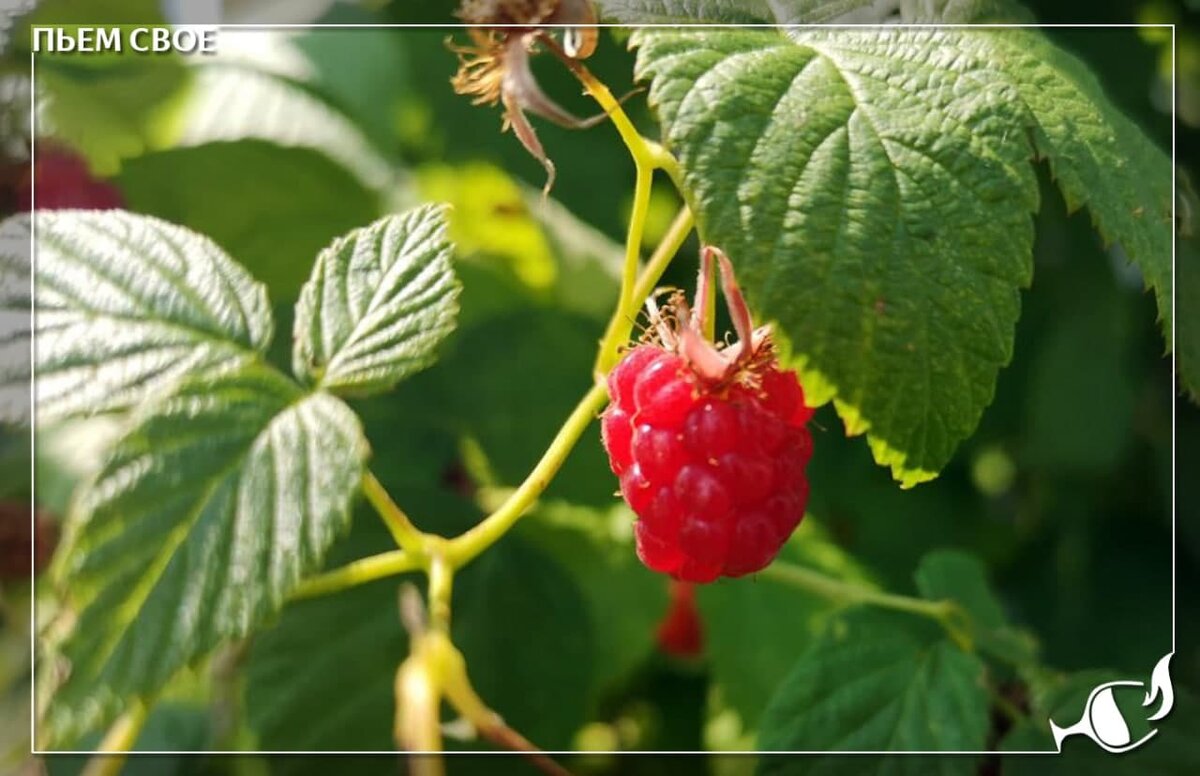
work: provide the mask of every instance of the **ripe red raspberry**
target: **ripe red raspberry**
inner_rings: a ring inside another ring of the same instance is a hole
[[[689,582],[709,582],[720,576],[737,577],[760,570],[772,561],[802,518],[808,494],[805,467],[811,455],[811,439],[805,424],[811,415],[795,372],[779,368],[766,327],[754,330],[727,258],[714,249],[705,249],[696,299],[704,301],[713,253],[719,258],[723,288],[740,341],[718,348],[702,336],[703,322],[712,312],[702,309],[693,317],[680,294],[673,299],[669,313],[658,321],[658,341],[640,345],[627,352],[608,376],[610,403],[602,418],[602,436],[613,472],[619,477],[621,493],[638,517],[635,528],[638,555],[647,567]]]
[[[25,165],[16,184],[17,209],[21,211],[28,211],[35,205],[40,210],[85,209],[97,210],[123,207],[123,197],[115,185],[92,176],[84,159],[74,152],[52,146],[38,149],[35,165]],[[36,188],[34,184],[34,173],[36,173]]]

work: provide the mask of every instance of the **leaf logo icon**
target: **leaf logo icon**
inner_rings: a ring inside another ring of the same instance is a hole
[[[1145,683],[1137,681],[1113,681],[1099,685],[1091,691],[1079,721],[1065,728],[1049,720],[1057,751],[1061,752],[1063,740],[1072,735],[1084,735],[1110,753],[1122,753],[1139,747],[1156,734],[1158,730],[1153,730],[1133,742],[1128,724],[1115,699],[1114,689],[1118,687],[1144,687]],[[1169,670],[1170,653],[1163,657],[1154,668],[1142,707],[1148,706],[1161,696],[1161,706],[1146,720],[1155,722],[1165,717],[1171,710],[1174,700],[1173,686],[1170,681]]]
[[[1150,689],[1147,691],[1143,706],[1148,706],[1153,703],[1158,696],[1162,696],[1162,702],[1159,710],[1149,717],[1147,721],[1156,721],[1165,717],[1170,711],[1174,702],[1173,687],[1170,681],[1169,670],[1169,661],[1173,654],[1172,652],[1161,659],[1152,672]]]

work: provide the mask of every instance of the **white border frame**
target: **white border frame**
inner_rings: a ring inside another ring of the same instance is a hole
[[[1176,349],[1177,311],[1176,256],[1177,238],[1177,23],[1029,24],[866,24],[674,23],[598,23],[595,27],[636,29],[645,28],[794,28],[861,29],[898,26],[908,29],[992,29],[1009,28],[1042,29],[1171,29],[1171,158],[1172,162],[1171,317],[1171,488],[1171,653],[1177,652],[1177,479],[1176,456],[1178,397],[1178,378]],[[34,543],[36,539],[36,508],[31,504],[30,591],[30,756],[99,755],[149,756],[160,755],[325,755],[329,756],[490,755],[525,756],[522,752],[507,750],[431,751],[381,750],[158,750],[143,751],[75,750],[45,750],[36,748],[37,692],[37,635]],[[987,750],[725,750],[719,751],[697,750],[542,750],[545,754],[559,756],[586,756],[590,754],[640,755],[692,755],[713,756],[736,755],[776,756],[797,755],[891,756],[986,756],[1059,755],[1060,751],[1054,749],[1009,751]],[[30,323],[31,339],[30,406],[31,494],[36,493],[36,302],[34,285],[36,274],[36,210],[30,210]],[[475,26],[464,24],[406,23],[382,24],[270,24],[242,23],[209,25],[183,24],[168,26],[249,31],[317,29],[457,29]],[[30,50],[31,206],[36,200],[37,93],[36,84],[36,53]],[[540,25],[549,28],[566,28],[572,25]],[[54,28],[41,24],[30,29]]]

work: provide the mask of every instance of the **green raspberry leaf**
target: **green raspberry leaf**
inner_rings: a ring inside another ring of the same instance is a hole
[[[1193,402],[1200,405],[1200,315],[1192,314],[1180,318],[1177,334],[1177,354],[1179,375],[1183,387]],[[1195,240],[1184,240],[1178,244],[1178,302],[1184,310],[1200,310],[1200,249]]]
[[[654,652],[656,629],[668,608],[667,584],[638,561],[633,547],[632,516],[622,505],[605,512],[560,501],[543,503],[519,527],[520,534],[557,563],[574,581],[587,605],[583,608],[596,644],[590,667],[589,713],[595,713],[608,692],[621,687]]]
[[[667,23],[708,22],[738,24],[771,22],[776,21],[767,0],[699,0],[693,3],[682,0],[595,0],[595,4],[602,18],[611,19],[625,23]],[[841,0],[840,4],[857,5],[868,5],[871,0]]]
[[[900,3],[898,8],[870,0],[594,0],[603,17],[627,23],[770,23],[791,24],[858,23],[869,24],[894,21],[906,23],[955,23],[1026,20],[1029,16],[1015,0],[936,0],[919,3]]]
[[[25,424],[30,415],[30,336],[31,284],[29,255],[31,250],[29,217],[22,216],[8,219],[0,224],[0,423]]]
[[[1010,625],[999,600],[988,579],[986,568],[978,558],[959,550],[934,550],[923,557],[915,573],[917,589],[922,596],[930,600],[953,600],[961,606],[969,621],[969,626],[979,649],[991,656],[1012,664],[1029,665],[1036,660],[1036,644],[1030,636]]]
[[[1019,35],[996,35],[995,45],[985,37],[977,46],[981,53],[991,52],[1004,67],[1033,121],[1026,125],[1038,156],[1046,159],[1070,212],[1086,206],[1099,234],[1106,244],[1116,243],[1143,274],[1146,286],[1154,291],[1165,339],[1171,342],[1173,209],[1174,201],[1171,158],[1108,100],[1099,82],[1081,61],[1063,52],[1040,35],[1021,30]]]
[[[408,641],[399,621],[396,579],[389,579],[329,596],[289,605],[276,625],[255,638],[248,667],[247,701],[249,721],[265,748],[316,750],[379,750],[393,747],[392,725],[395,714],[394,678],[397,667],[408,654]],[[568,748],[573,733],[587,720],[589,680],[593,675],[595,637],[585,598],[565,569],[543,552],[516,537],[510,537],[456,575],[452,636],[466,658],[471,683],[490,707],[537,745],[557,749]],[[292,757],[277,766],[280,774],[324,773],[322,762]],[[446,738],[446,750],[472,749],[479,745]],[[350,540],[366,535],[357,521]]]
[[[988,727],[988,697],[984,682],[984,665],[978,658],[957,648],[934,625],[906,616],[875,610],[857,610],[832,623],[826,634],[800,658],[765,711],[759,739],[759,750],[854,751],[945,751],[985,749]],[[853,773],[858,766],[834,755],[816,759],[808,765],[813,773]],[[938,759],[937,774],[974,774],[978,763],[976,758]],[[893,773],[929,773],[929,763],[898,759]],[[789,760],[764,757],[760,764],[761,773],[788,773]]]
[[[811,402],[834,401],[850,435],[868,432],[873,455],[906,487],[936,476],[991,402],[998,370],[1010,361],[1022,287],[1032,280],[1033,213],[1039,205],[1032,158],[1045,153],[1070,205],[1088,204],[1104,238],[1118,240],[1157,292],[1164,322],[1170,299],[1170,165],[1168,159],[1107,101],[1084,67],[1028,30],[939,30],[892,27],[884,29],[642,30],[635,34],[639,77],[651,80],[650,98],[664,125],[665,141],[681,162],[683,188],[705,241],[723,248],[733,258],[743,288],[757,314],[774,320],[791,345]]]
[[[1143,673],[1102,669],[1063,674],[1043,671],[1030,678],[1030,713],[1015,724],[996,746],[1002,752],[1025,751],[1056,751],[1051,722],[1066,729],[1085,717],[1089,697],[1095,689],[1109,682],[1141,682],[1112,687],[1112,697],[1123,720],[1131,742],[1153,735],[1144,745],[1117,756],[1111,755],[1084,734],[1065,736],[1059,756],[1034,758],[1006,757],[1005,772],[1019,776],[1071,776],[1100,773],[1110,776],[1134,776],[1142,774],[1174,774],[1194,771],[1200,760],[1200,744],[1193,732],[1200,723],[1200,702],[1187,686],[1179,682],[1175,682],[1173,707],[1163,720],[1149,721],[1149,717],[1161,708],[1161,694],[1149,705],[1144,705],[1149,687],[1150,670],[1148,666]],[[1109,745],[1120,745],[1112,738],[1114,731],[1106,730]]]
[[[386,217],[337,240],[319,255],[311,277],[302,290],[297,307],[293,364],[296,375],[329,390],[364,394],[386,390],[400,380],[430,365],[437,345],[454,329],[460,288],[449,261],[453,249],[446,237],[446,208],[427,204],[401,215]]]
[[[208,238],[161,220],[120,211],[55,211],[36,214],[36,340],[37,410],[39,422],[100,412],[125,410],[143,401],[146,396],[197,370],[268,348],[273,326],[265,289]],[[28,294],[20,295],[22,277],[28,290],[30,218],[18,215],[0,225],[0,273],[5,279],[4,313],[28,316]],[[5,374],[4,384],[25,383],[27,375]],[[13,340],[29,333],[17,331],[9,336]]]
[[[358,419],[339,399],[323,393],[309,394],[252,356],[182,380],[171,393],[141,408],[99,472],[78,494],[53,573],[64,596],[64,621],[71,624],[61,643],[53,647],[48,685],[54,689],[44,715],[51,740],[61,743],[109,722],[131,698],[151,698],[177,671],[229,639],[243,638],[280,608],[301,577],[319,568],[331,541],[346,528],[367,450]]]
[[[380,216],[375,195],[359,184],[351,174],[319,151],[249,139],[176,148],[149,153],[126,162],[118,181],[129,208],[190,227],[212,238],[268,287],[271,300],[277,306],[294,303],[311,270],[314,256],[335,238]],[[253,179],[253,187],[244,184]]]
[[[247,719],[263,748],[324,751],[385,749],[393,745],[392,729],[395,715],[395,692],[390,679],[409,651],[408,640],[398,616],[396,580],[385,580],[339,593],[297,602],[287,607],[277,623],[255,638],[247,668]],[[271,770],[281,774],[317,772],[319,767],[308,758],[285,758]]]
[[[713,680],[719,686],[723,702],[738,714],[747,729],[757,728],[765,707],[796,660],[819,637],[840,606],[831,600],[772,579],[751,577],[740,579],[724,579],[709,585],[698,586],[696,594],[704,625],[704,643]],[[828,532],[810,516],[781,551],[780,559],[849,582],[874,588],[865,571],[829,537]]]
[[[267,55],[257,62],[253,58],[237,63],[226,61],[201,62],[194,69],[195,81],[177,123],[181,130],[173,142],[183,148],[208,145],[212,143],[257,140],[287,148],[306,149],[326,157],[354,177],[359,185],[372,192],[383,192],[396,184],[395,172],[391,164],[372,144],[350,118],[316,93],[311,73],[290,63],[289,57],[302,58],[302,53],[290,43],[279,43],[278,60],[272,63]]]

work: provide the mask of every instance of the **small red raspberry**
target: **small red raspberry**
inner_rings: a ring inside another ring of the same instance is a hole
[[[123,207],[123,198],[116,186],[91,174],[84,159],[71,151],[52,146],[38,149],[35,165],[25,165],[16,184],[17,207],[19,211],[28,211],[34,207],[41,210],[82,209],[99,210]],[[34,185],[34,172],[36,172],[36,189]]]
[[[779,368],[766,327],[754,330],[727,259],[715,249],[705,249],[696,299],[704,301],[714,253],[720,261],[722,284],[740,341],[719,349],[701,335],[703,321],[712,313],[697,305],[700,315],[692,316],[680,294],[671,301],[674,318],[660,316],[658,340],[630,349],[607,377],[611,404],[602,417],[602,436],[613,472],[618,476],[622,495],[638,517],[635,532],[638,555],[647,567],[688,582],[709,582],[720,576],[737,577],[760,570],[772,561],[802,518],[808,494],[805,467],[811,455],[811,438],[805,425],[811,415],[795,372]]]
[[[657,628],[656,640],[659,647],[664,653],[682,658],[695,658],[703,652],[703,627],[698,608],[695,601],[695,590],[691,583],[671,580],[669,584],[669,609]]]

